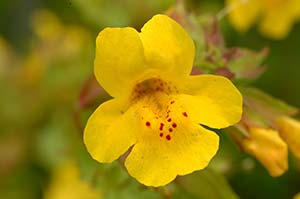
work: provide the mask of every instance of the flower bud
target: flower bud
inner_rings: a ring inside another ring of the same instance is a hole
[[[281,137],[288,145],[291,151],[296,157],[300,159],[300,122],[290,117],[284,116],[282,117],[280,117],[277,122],[277,126]]]
[[[282,140],[278,134],[278,132],[272,129],[266,128],[250,128],[249,130],[250,136],[242,141],[241,146],[245,151],[255,157],[268,171],[271,176],[276,177],[282,175],[288,168],[288,160],[287,158],[288,154],[287,147],[286,143]]]

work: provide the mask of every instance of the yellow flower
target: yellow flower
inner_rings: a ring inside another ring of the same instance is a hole
[[[128,172],[140,182],[149,186],[161,186],[170,182],[178,175],[184,175],[206,167],[217,151],[219,138],[216,134],[199,125],[199,123],[214,128],[225,128],[239,121],[241,116],[242,108],[242,99],[240,93],[228,79],[220,76],[208,75],[190,76],[194,57],[194,42],[180,25],[165,15],[156,15],[144,25],[140,33],[132,28],[107,28],[100,32],[96,41],[95,76],[104,89],[114,98],[102,104],[88,120],[84,134],[84,142],[89,152],[94,159],[100,162],[112,162],[132,147],[125,163]]]
[[[285,116],[278,119],[277,124],[279,131],[279,133],[282,138],[288,145],[292,152],[296,157],[300,159],[300,122],[292,118]]]
[[[54,170],[50,184],[46,190],[45,193],[44,199],[99,199],[101,194],[91,188],[88,183],[87,183],[80,179],[80,174],[78,169],[75,164],[71,163],[69,163],[64,165],[60,166]]]
[[[90,45],[91,40],[90,35],[84,28],[79,26],[73,25],[64,25],[55,14],[47,10],[39,10],[33,13],[32,20],[32,25],[33,31],[37,37],[34,39],[38,42],[35,43],[34,50],[36,50],[44,59],[49,62],[53,60],[57,61],[62,58],[69,59],[80,57],[78,54],[83,54]]]
[[[227,6],[231,7],[231,11],[229,15],[229,19],[236,29],[242,32],[246,31],[259,20],[259,29],[262,34],[272,38],[279,39],[286,37],[289,32],[293,26],[294,22],[298,20],[300,15],[300,4],[299,0],[226,0]]]
[[[260,128],[254,127],[256,128],[250,128],[249,133],[249,138],[244,139],[241,145],[244,150],[248,153],[254,156],[257,160],[261,162],[268,171],[270,175],[274,177],[282,175],[288,168],[288,162],[287,158],[288,154],[287,147],[286,143],[282,140],[278,134],[278,132],[272,129],[266,128]]]
[[[38,10],[33,14],[32,19],[32,25],[34,33],[40,38],[45,41],[59,38],[64,32],[64,27],[57,16],[56,16],[51,12],[47,10]]]
[[[293,199],[300,199],[300,192],[294,196]]]

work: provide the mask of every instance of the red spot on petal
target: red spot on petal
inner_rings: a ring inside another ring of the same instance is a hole
[[[171,128],[169,128],[169,132],[172,132],[174,130]]]
[[[181,113],[184,115],[182,116],[188,117],[187,113],[185,112]]]
[[[175,101],[173,100],[169,103],[174,104]]]
[[[177,126],[176,122],[175,124],[174,122],[172,125],[173,128],[176,128]]]
[[[160,137],[163,137],[163,133],[160,133]]]
[[[150,127],[151,125],[152,124],[148,121],[145,123],[147,127]]]
[[[173,120],[170,118],[166,121],[171,122]]]
[[[169,135],[167,135],[166,138],[167,140],[171,140],[171,136]]]
[[[158,129],[162,131],[164,126],[164,124],[162,123],[160,123],[160,128]]]

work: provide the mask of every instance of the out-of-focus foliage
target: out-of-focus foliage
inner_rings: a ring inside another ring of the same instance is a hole
[[[76,128],[74,127],[72,114],[74,102],[84,79],[90,74],[93,55],[93,41],[91,35],[85,28],[75,25],[64,25],[56,15],[46,10],[40,10],[32,14],[31,26],[34,34],[28,43],[32,43],[27,48],[26,52],[21,54],[13,50],[7,43],[1,42],[1,104],[1,114],[0,118],[1,124],[1,155],[3,171],[3,186],[9,186],[0,190],[4,198],[16,197],[33,198],[41,194],[42,183],[47,179],[47,175],[41,175],[49,168],[73,154],[80,142]],[[31,178],[33,183],[25,183]],[[28,176],[23,180],[22,175]]]
[[[175,0],[168,0],[160,1],[156,0],[152,1],[146,0],[135,1],[129,0],[114,0],[113,2],[109,0],[91,0],[87,1],[83,0],[74,0],[69,2],[78,10],[84,20],[90,24],[97,28],[102,25],[107,26],[127,26],[130,24],[140,25],[139,26],[143,25],[146,19],[152,17],[153,13],[166,10]]]

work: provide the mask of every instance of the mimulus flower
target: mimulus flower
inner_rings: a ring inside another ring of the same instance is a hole
[[[291,151],[296,157],[300,159],[300,122],[292,118],[287,116],[283,116],[278,119],[277,124],[279,131],[279,133],[282,138],[288,145],[291,150]]]
[[[243,86],[239,88],[243,96],[243,100],[244,104],[243,109],[243,115],[241,120],[231,132],[232,138],[247,152],[256,158],[267,169],[271,176],[276,177],[282,175],[288,168],[288,147],[297,158],[300,158],[300,122],[291,117],[298,113],[298,109],[280,100],[275,98],[264,92],[256,88]]]
[[[80,178],[80,174],[79,170],[75,164],[72,162],[65,164],[61,165],[54,170],[49,187],[46,188],[44,199],[97,199],[102,198],[99,196],[101,196],[99,192],[91,188],[91,186],[86,182],[81,179]]]
[[[100,32],[96,41],[96,55],[94,65],[95,76],[100,84],[113,98],[99,106],[89,119],[84,132],[84,142],[89,152],[94,159],[100,162],[112,162],[129,150],[129,154],[126,158],[125,165],[130,175],[147,186],[161,186],[170,182],[178,175],[184,175],[205,168],[216,153],[218,148],[219,138],[215,133],[201,126],[200,124],[215,128],[224,128],[236,123],[240,120],[242,109],[242,99],[240,93],[230,81],[224,77],[211,75],[190,76],[193,64],[195,50],[193,41],[180,25],[165,15],[156,15],[143,26],[141,33],[132,28],[107,28]]]
[[[249,138],[244,139],[241,143],[241,147],[248,153],[254,156],[267,169],[270,175],[274,177],[282,175],[288,168],[288,158],[287,160],[288,153],[287,146],[285,142],[281,139],[277,131],[269,128],[263,128],[255,127],[249,129]]]
[[[259,20],[259,29],[261,33],[272,38],[278,39],[283,38],[288,34],[292,27],[295,21],[299,20],[300,14],[300,4],[299,0],[226,0],[227,5],[231,6],[230,12],[229,19],[236,29],[240,31],[246,31]]]
[[[300,199],[300,192],[294,196],[293,199]]]

